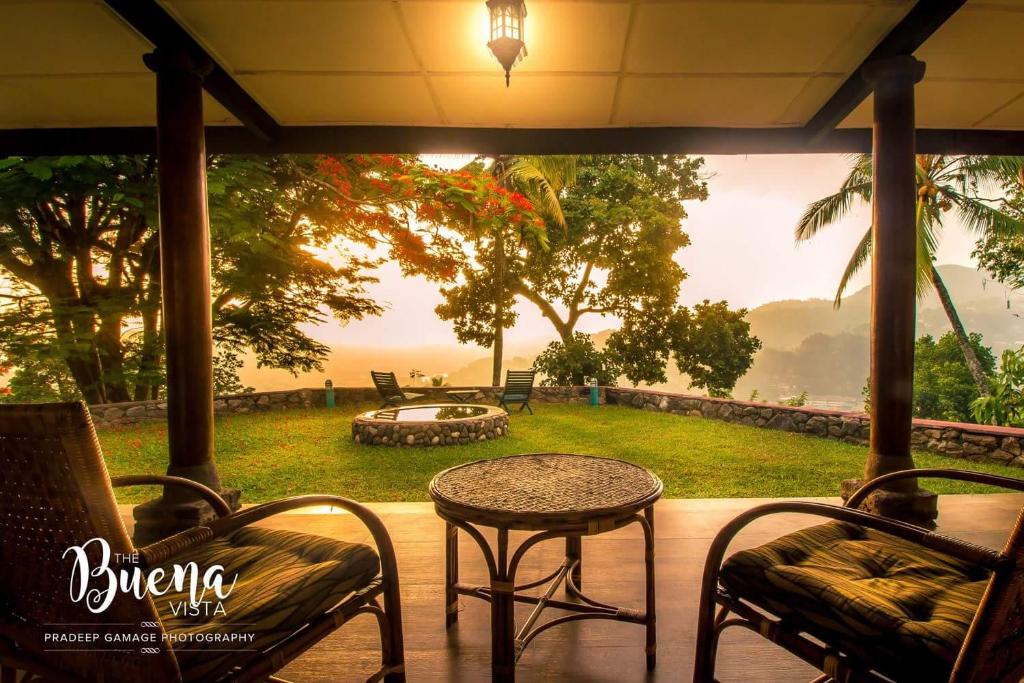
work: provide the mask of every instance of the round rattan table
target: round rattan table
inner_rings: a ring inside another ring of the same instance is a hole
[[[459,594],[489,601],[492,612],[492,681],[514,682],[516,664],[526,646],[540,633],[558,624],[585,619],[609,619],[645,625],[646,631],[646,657],[648,670],[654,670],[656,646],[654,572],[654,504],[662,495],[662,481],[644,468],[615,459],[569,454],[547,453],[510,456],[460,465],[436,474],[429,486],[437,514],[446,521],[446,628],[457,622]],[[621,608],[594,600],[581,592],[582,537],[608,532],[635,523],[642,527],[645,543],[646,596],[644,610]],[[565,537],[565,558],[559,568],[545,578],[517,585],[516,572],[526,552],[538,542]],[[474,586],[458,582],[458,530],[466,532],[481,548],[490,576],[489,586]],[[536,605],[524,624],[516,631],[514,605],[518,602]],[[509,531],[535,531],[509,554]],[[548,607],[570,612],[535,627],[542,610]],[[497,542],[494,550],[477,526],[497,528]],[[554,599],[555,592],[564,581],[566,594],[575,601]],[[548,583],[540,596],[525,592]]]

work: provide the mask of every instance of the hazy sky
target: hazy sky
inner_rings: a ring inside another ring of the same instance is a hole
[[[733,307],[751,307],[781,299],[831,298],[853,248],[869,225],[869,207],[857,207],[847,220],[828,229],[813,240],[798,246],[793,241],[793,227],[808,203],[837,189],[849,169],[849,160],[843,155],[706,156],[709,196],[706,202],[686,202],[689,217],[682,224],[692,243],[675,256],[690,276],[682,284],[679,299],[684,305],[700,301],[727,299]],[[433,309],[442,300],[435,285],[422,278],[402,278],[398,268],[390,265],[379,270],[380,283],[371,288],[370,293],[390,309],[382,316],[341,326],[333,323],[316,328],[313,335],[331,344],[417,346],[427,344],[457,344],[450,325],[436,318]],[[513,354],[517,347],[556,337],[551,327],[532,304],[520,300],[517,306],[520,316],[516,327],[506,333],[506,343]],[[970,265],[974,239],[961,230],[954,217],[950,216],[940,245],[938,263]],[[615,326],[616,320],[592,315],[581,319],[578,330],[592,332]],[[870,274],[867,268],[854,283],[853,291],[868,283]]]

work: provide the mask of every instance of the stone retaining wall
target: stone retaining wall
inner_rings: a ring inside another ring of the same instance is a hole
[[[302,389],[268,392],[259,392],[218,397],[213,404],[216,414],[239,414],[298,408],[324,407],[326,403],[325,388]],[[166,400],[160,400],[93,405],[90,409],[94,423],[105,426],[130,424],[147,421],[166,421]],[[535,387],[531,403],[584,403],[589,401],[589,387]],[[496,405],[499,388],[488,387],[427,387],[405,388],[409,391],[425,395],[416,402],[451,402],[444,392],[455,389],[476,389],[479,394],[470,401]],[[369,404],[380,405],[379,395],[373,387],[334,387],[336,405]],[[600,401],[604,401],[604,388],[600,388]]]
[[[605,391],[607,403],[634,407],[639,409],[723,420],[730,422],[790,432],[800,432],[861,445],[867,445],[870,427],[868,415],[860,412],[847,412],[694,396],[639,389],[609,387]],[[1024,429],[916,419],[912,429],[912,444],[917,449],[979,461],[990,461],[1024,467]]]

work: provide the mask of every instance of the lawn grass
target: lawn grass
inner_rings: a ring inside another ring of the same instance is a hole
[[[571,452],[615,457],[645,466],[662,477],[667,498],[836,496],[840,480],[861,475],[867,448],[822,438],[614,406],[538,404],[535,415],[512,413],[511,436],[477,444],[416,449],[355,445],[350,438],[350,421],[355,412],[375,406],[299,410],[226,416],[217,419],[216,448],[218,467],[224,484],[242,489],[244,502],[253,503],[296,494],[331,493],[366,501],[427,501],[427,485],[434,473],[459,463],[510,454],[537,452]],[[166,468],[166,425],[152,423],[99,429],[99,436],[111,475],[163,472]],[[1024,478],[1024,470],[991,464],[983,464],[926,453],[915,454],[918,466],[967,468]],[[992,489],[963,483],[931,481],[927,487],[941,493],[984,492]],[[118,490],[120,502],[139,502],[153,495],[152,489]]]

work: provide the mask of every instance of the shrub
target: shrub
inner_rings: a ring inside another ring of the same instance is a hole
[[[798,395],[787,398],[781,400],[781,405],[796,407],[801,407],[806,405],[808,397],[808,392],[805,390]]]
[[[591,378],[596,378],[599,384],[607,386],[614,386],[620,372],[608,353],[597,349],[588,335],[578,332],[567,342],[556,341],[551,343],[535,360],[532,369],[545,376],[541,383],[545,386],[577,386],[586,384]]]
[[[999,369],[991,384],[992,394],[977,399],[970,405],[977,423],[1019,427],[1024,426],[1024,347],[1016,351],[1010,350],[1003,351]]]

